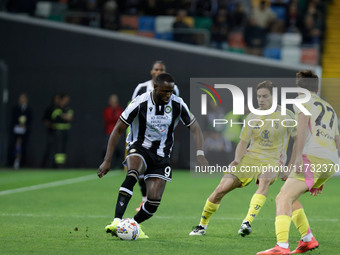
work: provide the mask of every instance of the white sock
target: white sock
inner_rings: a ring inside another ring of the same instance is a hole
[[[308,242],[312,241],[313,235],[314,234],[310,233],[308,234],[303,237],[302,238],[303,243],[304,242]]]
[[[207,229],[207,225],[205,225],[199,224],[199,226],[204,227],[202,228]]]
[[[147,197],[145,196],[142,197],[142,202],[146,202],[147,201]]]
[[[277,245],[280,247],[287,249],[289,248],[289,243],[282,243],[278,242]]]

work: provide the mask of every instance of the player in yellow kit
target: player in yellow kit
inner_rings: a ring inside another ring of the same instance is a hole
[[[305,114],[298,109],[294,107],[294,111],[297,116],[298,123],[296,144],[294,145],[295,151],[292,156],[294,158],[292,171],[282,188],[276,199],[276,214],[275,225],[277,241],[277,245],[273,248],[257,253],[258,254],[292,254],[303,253],[316,248],[320,245],[313,235],[303,208],[298,198],[309,190],[312,195],[317,195],[321,192],[325,182],[333,176],[338,167],[338,162],[340,155],[340,143],[338,127],[337,125],[338,121],[335,111],[330,104],[323,100],[316,94],[318,91],[318,76],[309,70],[297,72],[297,86],[309,90],[311,94],[311,99],[303,105],[311,114],[310,116]],[[291,221],[292,221],[300,233],[301,239],[297,248],[290,253],[288,240]]]
[[[240,141],[237,146],[234,160],[229,166],[230,171],[224,175],[216,189],[208,198],[204,207],[200,223],[189,235],[205,235],[207,226],[212,215],[219,208],[222,198],[228,193],[236,188],[240,188],[246,186],[255,178],[258,188],[251,200],[249,210],[242,224],[238,234],[242,236],[251,234],[251,224],[265,202],[269,187],[275,180],[278,176],[278,172],[286,161],[286,151],[290,137],[296,137],[296,131],[294,114],[288,110],[285,116],[281,116],[281,109],[279,105],[272,114],[266,115],[256,115],[252,113],[247,116],[245,123],[240,136]],[[273,84],[269,81],[265,81],[257,85],[257,99],[260,110],[269,110],[272,106],[272,96]],[[284,125],[281,124],[284,120]],[[249,143],[249,148],[247,149]]]

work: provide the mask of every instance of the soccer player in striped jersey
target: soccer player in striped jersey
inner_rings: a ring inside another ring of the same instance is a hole
[[[114,219],[112,223],[105,228],[107,232],[116,235],[117,225],[122,218],[133,193],[133,188],[138,180],[139,175],[144,174],[147,188],[147,200],[143,205],[141,209],[133,218],[140,223],[152,217],[160,204],[163,193],[166,185],[166,181],[172,181],[172,170],[170,166],[170,154],[173,147],[174,139],[174,130],[179,121],[189,128],[193,135],[197,148],[197,160],[199,165],[204,166],[209,165],[202,150],[203,142],[203,137],[201,129],[195,118],[190,112],[187,106],[181,98],[173,95],[174,87],[174,80],[172,76],[166,73],[162,73],[156,77],[153,92],[147,92],[135,98],[124,111],[120,117],[110,137],[105,157],[97,172],[101,179],[110,169],[112,155],[120,136],[124,133],[128,126],[130,126],[131,132],[127,138],[128,146],[128,153],[125,161],[128,171],[125,179],[119,190]],[[148,238],[142,230],[138,238]]]
[[[230,171],[224,175],[219,184],[207,200],[203,210],[200,223],[189,235],[204,235],[211,217],[214,212],[219,208],[222,198],[228,193],[237,188],[246,187],[254,178],[259,187],[251,199],[248,212],[242,223],[238,233],[243,237],[252,233],[251,224],[265,203],[269,187],[278,178],[278,172],[285,163],[287,158],[286,153],[287,148],[290,137],[296,137],[296,128],[294,128],[295,120],[294,115],[291,111],[287,110],[287,115],[281,116],[281,108],[279,105],[271,115],[257,115],[250,113],[245,120],[245,124],[240,135],[240,141],[236,148],[234,161],[230,163]],[[267,110],[272,108],[272,96],[273,84],[269,81],[264,81],[257,85],[257,99],[260,110]],[[275,122],[265,121],[269,119],[276,120]],[[287,122],[285,126],[281,125],[282,121]],[[248,167],[251,171],[245,171]]]
[[[133,93],[131,101],[132,100],[133,100],[138,96],[146,92],[149,92],[153,91],[154,87],[154,83],[156,78],[159,74],[167,72],[166,71],[166,67],[163,61],[158,60],[153,63],[152,67],[150,72],[152,79],[147,81],[143,83],[139,83],[135,89]],[[135,211],[139,211],[143,203],[146,202],[147,198],[146,193],[146,185],[144,180],[144,176],[143,174],[139,176],[139,184],[142,195],[142,201],[140,205]],[[179,91],[177,85],[174,85],[174,89],[173,94],[177,96],[179,96]],[[127,129],[127,136],[130,131],[131,130]]]
[[[339,167],[340,147],[339,131],[337,125],[338,121],[337,116],[332,106],[317,95],[319,79],[317,75],[310,70],[297,72],[297,86],[309,90],[311,94],[311,98],[304,106],[312,115],[306,115],[294,106],[294,110],[298,121],[297,138],[295,143],[292,157],[294,158],[292,171],[280,191],[276,198],[276,213],[275,226],[277,241],[276,247],[257,253],[258,254],[294,254],[303,253],[316,248],[320,245],[313,235],[307,218],[303,208],[298,198],[308,191],[315,196],[322,192],[325,182],[333,176],[336,170],[336,166]],[[297,248],[290,253],[289,243],[288,242],[290,225],[292,221],[300,233],[301,237]]]
[[[163,61],[159,60],[158,60],[153,63],[152,68],[150,72],[152,79],[142,83],[139,83],[135,89],[132,96],[132,100],[136,98],[137,96],[142,94],[146,92],[150,92],[153,91],[154,87],[154,83],[156,78],[159,74],[167,72],[166,71],[166,67]],[[173,93],[174,95],[179,96],[179,90],[177,85],[175,83],[174,85],[174,89]]]

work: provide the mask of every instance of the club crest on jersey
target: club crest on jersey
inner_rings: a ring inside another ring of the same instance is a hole
[[[168,113],[170,113],[172,109],[170,106],[166,106],[165,108],[165,112]]]
[[[150,113],[152,111],[153,107],[149,107]]]
[[[132,149],[128,152],[131,153],[137,152],[136,151],[136,149]]]
[[[264,130],[261,135],[263,137],[261,138],[268,139],[269,139],[269,131],[268,130]]]

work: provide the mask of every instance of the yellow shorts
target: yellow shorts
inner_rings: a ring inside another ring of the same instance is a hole
[[[308,187],[309,191],[313,192],[314,189],[318,189],[329,179],[335,174],[336,170],[336,166],[331,160],[327,159],[319,158],[311,155],[307,155],[303,154],[303,171],[299,172],[292,171],[289,177],[295,178],[304,181]]]
[[[256,179],[256,183],[258,176],[262,173],[267,173],[275,171],[277,177],[279,173],[280,168],[281,164],[277,162],[277,163],[269,161],[264,161],[260,159],[256,159],[249,157],[251,156],[245,155],[241,160],[239,164],[235,167],[230,169],[227,173],[229,173],[235,176],[241,181],[242,185],[242,187],[246,186],[254,179]]]

